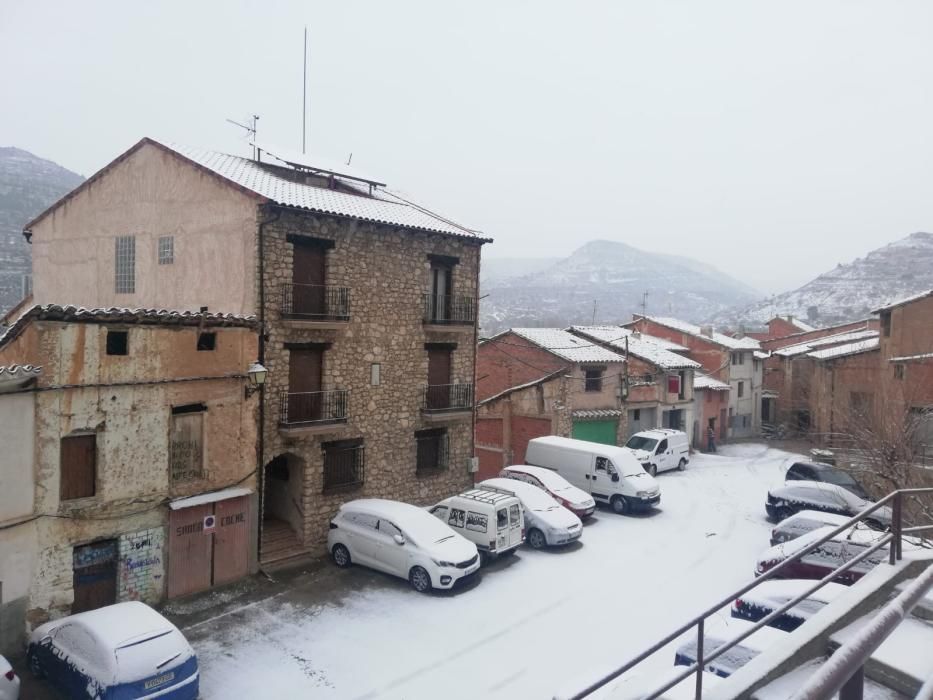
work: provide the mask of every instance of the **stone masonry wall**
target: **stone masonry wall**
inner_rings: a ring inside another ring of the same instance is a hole
[[[430,254],[458,257],[460,262],[453,269],[453,294],[475,297],[480,248],[477,240],[456,238],[310,214],[283,212],[279,221],[265,225],[265,296],[266,332],[265,365],[269,371],[265,389],[264,464],[282,454],[289,458],[289,479],[302,478],[300,509],[305,525],[298,535],[307,549],[322,553],[330,519],[343,502],[364,497],[382,497],[429,505],[472,484],[469,462],[474,453],[471,414],[443,422],[426,422],[421,410],[428,369],[427,343],[457,343],[452,353],[451,383],[474,383],[474,326],[424,326],[423,321],[423,295],[429,291]],[[289,390],[289,352],[286,343],[331,343],[323,358],[322,390],[349,390],[348,422],[322,433],[285,434],[279,429],[281,395]],[[293,244],[286,239],[290,234],[334,241],[326,256],[326,284],[350,288],[350,321],[335,329],[285,321],[280,312],[282,288],[292,280]],[[365,477],[363,485],[351,490],[323,493],[323,442],[362,437],[365,449]],[[415,430],[447,426],[449,438],[449,468],[432,476],[417,476]],[[381,382],[371,386],[371,364],[381,364]]]

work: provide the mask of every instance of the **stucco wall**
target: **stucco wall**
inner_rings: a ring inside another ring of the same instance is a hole
[[[343,502],[362,497],[382,497],[429,505],[472,484],[469,461],[473,454],[473,427],[470,413],[442,422],[428,421],[421,411],[428,370],[427,342],[457,344],[452,353],[451,383],[474,383],[474,326],[427,327],[423,322],[423,295],[429,291],[430,254],[460,258],[453,270],[453,294],[476,298],[480,247],[478,242],[308,214],[284,212],[281,218],[265,228],[266,315],[268,334],[264,360],[269,372],[266,389],[264,464],[281,454],[294,455],[303,469],[303,491],[300,503],[305,529],[298,533],[305,547],[319,553],[325,544],[329,520]],[[292,280],[293,244],[286,239],[290,235],[303,235],[334,242],[326,254],[326,284],[350,288],[351,319],[340,327],[328,329],[291,323],[281,317],[281,288]],[[348,422],[323,432],[299,434],[280,431],[280,399],[289,387],[289,351],[287,343],[331,343],[323,358],[323,390],[349,390]],[[365,475],[362,487],[325,493],[322,443],[362,437],[365,449]],[[416,430],[446,426],[449,440],[449,468],[433,475],[416,475]],[[381,383],[373,387],[370,372],[372,363],[381,364]]]
[[[32,514],[34,501],[34,443],[33,438],[35,427],[34,394],[0,394],[0,444],[3,450],[2,467],[2,488],[0,488],[0,523],[12,520]]]
[[[254,313],[254,264],[257,200],[157,147],[147,144],[113,167],[34,226],[32,242],[33,292],[35,303],[53,303],[95,307],[132,307],[196,309],[207,305],[213,312]],[[134,294],[115,293],[115,237],[127,235],[136,236],[136,290]],[[174,236],[174,264],[158,265],[157,244],[159,236]]]

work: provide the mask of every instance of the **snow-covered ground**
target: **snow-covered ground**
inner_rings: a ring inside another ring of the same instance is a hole
[[[405,581],[358,569],[336,572],[344,591],[338,596],[284,593],[184,630],[200,657],[203,699],[237,698],[546,698],[561,690],[575,689],[639,651],[751,578],[757,556],[768,546],[770,526],[763,511],[766,493],[796,456],[760,444],[724,445],[719,455],[695,455],[686,472],[661,473],[662,504],[653,515],[626,518],[601,509],[587,524],[580,544],[563,551],[532,551],[526,548],[486,569],[479,584],[454,595],[417,595]],[[674,652],[655,655],[646,670],[670,667]],[[728,622],[728,607],[719,615]]]

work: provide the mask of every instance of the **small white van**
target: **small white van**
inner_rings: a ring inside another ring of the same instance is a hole
[[[545,546],[556,546],[570,544],[582,536],[582,522],[578,517],[559,503],[545,491],[527,482],[510,478],[493,478],[482,481],[477,486],[481,488],[510,494],[520,498],[523,509],[527,543],[534,549],[540,549]]]
[[[671,429],[654,429],[637,433],[631,436],[625,445],[634,455],[648,473],[654,476],[659,472],[675,469],[684,470],[689,462],[689,442],[685,432]]]
[[[447,498],[429,509],[430,513],[445,523],[456,532],[475,544],[481,555],[490,558],[512,552],[524,542],[524,516],[520,500],[515,495],[479,488],[475,488],[458,495]]]
[[[527,447],[525,461],[531,465],[548,468],[557,472],[573,485],[591,494],[596,501],[611,506],[616,513],[626,514],[634,510],[646,510],[660,503],[660,489],[655,479],[645,471],[630,451],[624,448],[575,439],[552,436],[531,439]]]

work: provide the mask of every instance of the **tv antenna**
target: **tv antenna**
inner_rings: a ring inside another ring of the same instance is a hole
[[[254,114],[249,121],[249,124],[244,124],[228,118],[227,117],[226,121],[245,130],[252,146],[252,156],[255,161],[257,158],[257,148],[255,145],[256,141],[257,127],[259,116]]]
[[[642,309],[642,316],[645,317],[647,316],[647,302],[649,293],[647,290],[643,292],[641,305]]]

